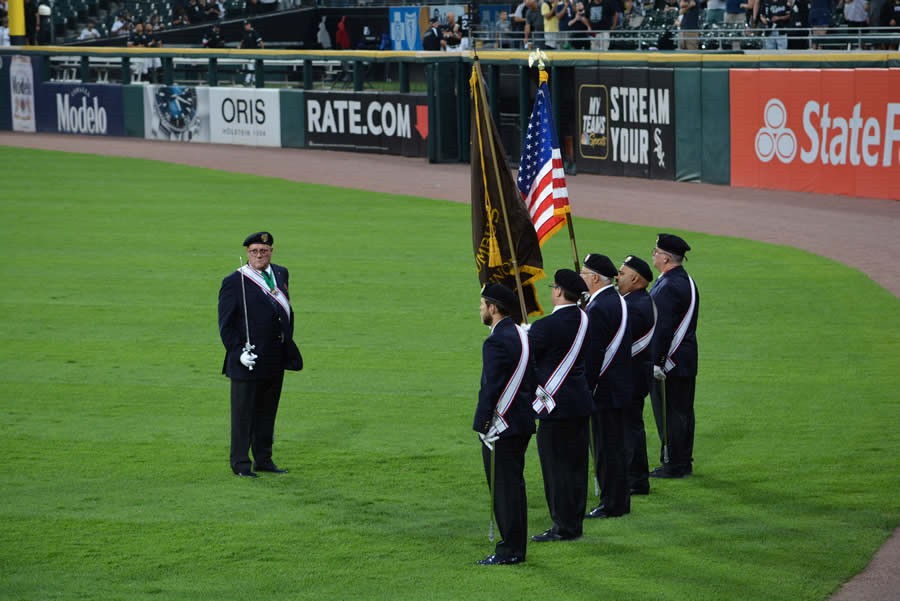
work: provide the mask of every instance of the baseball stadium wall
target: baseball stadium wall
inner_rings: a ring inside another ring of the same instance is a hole
[[[900,200],[900,79],[900,53],[829,53],[737,54],[549,52],[548,57],[553,114],[568,171]],[[3,48],[0,72],[0,129],[36,133],[48,132],[262,146],[331,149],[429,158],[431,162],[469,161],[469,80],[472,56],[417,52],[320,52],[169,49],[150,52],[115,48],[43,48]],[[490,106],[512,164],[516,164],[537,87],[537,68],[529,68],[527,52],[484,52],[481,56]],[[219,86],[221,64],[254,65],[255,87]],[[162,84],[131,84],[132,60],[159,63]],[[317,66],[336,64],[346,76],[344,90],[316,82]],[[120,67],[117,83],[90,83],[97,60]],[[372,73],[393,71],[399,78],[390,92],[372,91]],[[78,78],[61,81],[54,75],[61,56],[77,65]],[[177,70],[178,61],[202,65],[203,81],[184,81],[185,72]],[[278,77],[299,71],[290,86],[274,86]],[[425,92],[409,91],[417,73],[416,85]]]

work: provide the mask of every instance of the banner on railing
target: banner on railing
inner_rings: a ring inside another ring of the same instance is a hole
[[[579,171],[608,175],[662,179],[675,179],[674,74],[673,69],[576,69],[576,129],[578,136],[576,164]]]
[[[272,90],[249,88],[224,88],[214,87],[209,89],[210,117],[210,141],[214,143],[277,147],[281,147],[280,94],[278,90]]]
[[[422,50],[422,33],[428,26],[427,21],[423,26],[422,7],[393,7],[389,9],[390,31],[393,50]]]
[[[210,142],[210,115],[209,88],[177,85],[167,86],[147,85],[144,94],[144,118],[145,138],[193,142]]]
[[[39,86],[37,96],[37,128],[39,132],[64,133],[86,135],[102,135],[125,136],[123,97],[122,86],[73,83],[64,84],[47,82]]]
[[[731,144],[731,181],[733,186],[803,191],[866,197],[900,199],[900,96],[900,69],[765,69],[753,70],[735,69],[730,72]]]
[[[9,77],[12,130],[22,132],[36,132],[36,122],[35,83],[36,79],[31,56],[13,55],[9,60]]]
[[[428,120],[428,100],[425,94],[316,92],[308,91],[305,95],[306,137],[308,146],[314,148],[325,148],[421,157],[427,156]]]

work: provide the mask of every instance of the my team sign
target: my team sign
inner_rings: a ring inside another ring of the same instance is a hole
[[[674,76],[672,69],[602,69],[576,72],[576,82],[578,91],[577,122],[579,149],[576,161],[578,169],[593,173],[664,179],[675,179],[674,104]]]
[[[428,119],[427,98],[422,94],[330,93],[307,92],[305,96],[307,145],[311,147],[377,152],[407,156],[427,156]]]
[[[894,199],[900,199],[897,175],[900,171],[900,98],[895,91],[900,90],[900,69],[864,69],[744,70],[730,71],[731,137],[731,185],[763,188],[793,190]]]

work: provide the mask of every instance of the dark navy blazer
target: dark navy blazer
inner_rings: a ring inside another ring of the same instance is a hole
[[[241,380],[255,380],[275,377],[283,370],[301,371],[303,364],[302,356],[293,339],[294,316],[292,308],[289,316],[278,302],[247,277],[244,281],[251,344],[255,346],[254,352],[259,356],[252,371],[239,362],[246,339],[241,280],[241,273],[236,271],[223,279],[219,294],[218,315],[220,335],[226,351],[222,372],[231,378]],[[279,293],[288,298],[288,269],[271,263]]]
[[[614,338],[622,320],[622,310],[619,293],[611,286],[601,292],[587,305],[586,310],[589,320],[589,338],[590,348],[586,361],[586,371],[588,384],[592,389],[595,411],[602,409],[623,408],[630,402],[632,393],[631,354],[632,337],[627,325],[622,341],[604,375],[598,378],[604,358],[606,348]]]
[[[555,311],[549,315],[535,322],[529,329],[529,339],[535,366],[536,384],[544,386],[572,347],[579,328],[582,311],[577,306],[573,305]],[[589,416],[592,412],[592,401],[585,374],[585,358],[588,348],[588,340],[586,335],[584,343],[568,375],[557,392],[552,396],[557,405],[549,415],[545,410],[537,414],[539,419],[555,420]]]
[[[657,329],[653,340],[653,363],[663,367],[676,330],[686,314],[690,304],[691,288],[687,273],[681,265],[661,275],[656,281],[650,293],[657,307],[658,315]],[[686,335],[672,357],[675,367],[666,373],[676,376],[685,377],[697,376],[698,355],[696,329],[699,310],[699,292],[697,290],[695,304]]]
[[[652,299],[646,289],[632,291],[624,296],[628,309],[628,323],[635,342],[647,334],[653,326],[653,310]],[[649,393],[650,381],[652,377],[652,341],[642,351],[632,357],[633,390],[632,394],[633,398],[642,399]]]
[[[508,316],[497,323],[492,332],[483,345],[483,366],[478,401],[473,423],[473,428],[476,432],[487,433],[499,399],[516,369],[521,357],[522,345],[515,324]],[[532,406],[535,393],[533,363],[529,352],[524,376],[511,404],[504,417],[509,427],[499,436],[503,438],[516,435],[529,435],[535,432],[534,412]]]

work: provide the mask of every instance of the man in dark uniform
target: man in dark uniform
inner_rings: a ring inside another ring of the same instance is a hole
[[[258,34],[249,20],[245,20],[243,23],[244,30],[242,38],[239,44],[239,48],[244,49],[264,49],[264,43],[262,37]],[[253,85],[255,82],[255,63],[251,59],[244,67],[245,76],[244,79],[244,85]]]
[[[586,507],[588,474],[589,420],[592,410],[592,400],[584,370],[588,317],[577,305],[588,288],[576,272],[563,268],[555,273],[552,294],[553,312],[529,327],[529,342],[534,360],[538,390],[533,406],[540,421],[537,437],[545,494],[553,526],[541,534],[532,537],[532,541],[541,542],[578,539],[582,534],[582,525]]]
[[[203,47],[216,49],[217,48],[224,48],[226,44],[224,39],[221,34],[220,24],[216,23],[212,27],[209,33],[203,37],[202,42]]]
[[[650,266],[643,260],[633,255],[628,255],[620,267],[618,275],[618,288],[628,307],[628,320],[633,339],[631,354],[633,388],[631,401],[625,410],[626,432],[626,455],[630,493],[644,495],[649,493],[649,471],[645,428],[643,419],[644,401],[649,391],[652,374],[652,354],[650,344],[654,334],[656,322],[656,310],[647,288],[653,277]]]
[[[287,471],[277,467],[272,458],[275,422],[285,370],[300,371],[304,362],[293,338],[294,316],[288,293],[289,274],[287,268],[271,263],[273,236],[268,232],[258,232],[247,237],[243,243],[247,250],[247,265],[223,279],[219,294],[218,315],[220,335],[226,350],[223,371],[231,380],[231,439],[230,462],[235,475],[256,478],[256,471],[283,473]],[[253,454],[253,472],[249,455],[250,448]]]
[[[423,49],[427,51],[437,51],[441,50],[444,44],[439,27],[439,19],[432,16],[429,29],[424,32],[422,40]]]
[[[526,332],[509,316],[518,314],[517,298],[513,291],[499,284],[488,284],[482,291],[480,309],[482,322],[491,327],[491,333],[483,345],[483,367],[478,402],[472,426],[482,441],[482,454],[485,472],[489,486],[493,485],[493,508],[501,539],[496,545],[494,553],[479,561],[481,565],[517,564],[525,561],[527,537],[527,504],[524,474],[525,452],[535,428],[532,404],[535,392],[533,368]]]
[[[632,337],[628,327],[628,313],[626,304],[613,285],[618,271],[607,255],[589,254],[583,262],[582,276],[591,295],[585,310],[589,319],[589,350],[586,360],[586,371],[588,383],[592,390],[594,405],[591,420],[592,424],[596,474],[601,490],[600,505],[589,512],[586,517],[591,518],[619,517],[630,512],[630,500],[625,449],[625,432],[624,409],[630,403],[632,391],[631,356]]]
[[[650,292],[658,312],[657,328],[652,345],[654,381],[651,385],[651,400],[662,446],[661,465],[650,473],[650,477],[679,478],[692,473],[692,463],[695,421],[694,412],[694,397],[698,360],[696,329],[699,310],[699,293],[696,285],[682,266],[685,254],[691,248],[683,239],[675,235],[660,233],[653,252],[653,263],[660,275]]]

